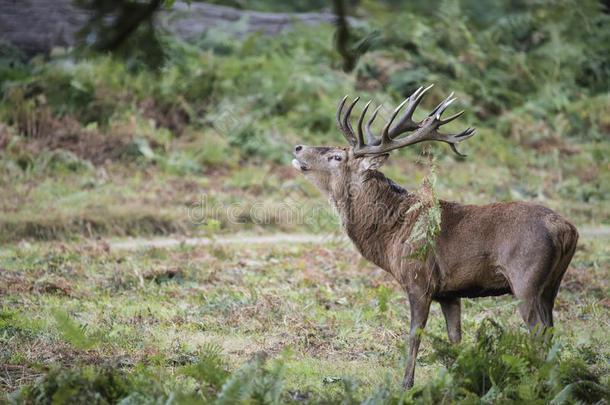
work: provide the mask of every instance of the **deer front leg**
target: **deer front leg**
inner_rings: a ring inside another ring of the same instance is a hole
[[[459,298],[451,298],[439,300],[443,314],[446,320],[448,337],[451,343],[456,344],[460,342],[462,337],[461,324],[461,304]]]
[[[427,295],[409,294],[411,321],[410,325],[409,348],[406,370],[403,382],[403,386],[406,390],[412,388],[414,383],[414,377],[415,365],[420,343],[420,335],[419,331],[424,329],[426,324],[430,308],[431,300]]]

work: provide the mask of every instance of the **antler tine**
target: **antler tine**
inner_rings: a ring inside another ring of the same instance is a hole
[[[454,92],[451,92],[447,98],[446,98],[431,111],[428,115],[428,117],[433,117],[433,116],[437,117],[439,116],[438,112],[442,113],[446,107],[458,98],[451,98],[454,96]]]
[[[370,100],[370,101],[366,103],[365,107],[364,107],[360,116],[358,120],[358,128],[357,126],[358,132],[358,146],[361,147],[365,146],[362,127],[362,123],[370,104],[371,104],[372,100]]]
[[[436,119],[439,120],[441,115],[447,107],[455,101],[457,100],[457,98],[453,98],[449,100],[443,104],[443,105],[436,113]]]
[[[457,143],[469,138],[475,135],[476,132],[474,128],[469,128],[457,134],[451,135],[447,135],[458,139],[456,142]],[[463,154],[458,151],[456,146],[455,143],[453,143],[445,141],[445,142],[449,144],[453,152],[455,153],[461,157],[467,157],[467,155]]]
[[[339,131],[340,130],[350,146],[354,147],[357,145],[356,138],[354,134],[353,129],[349,121],[349,117],[354,106],[358,102],[359,98],[358,96],[348,107],[343,117],[341,117],[342,111],[348,96],[346,95],[342,100],[339,105],[337,109],[336,116],[336,120]]]
[[[358,120],[358,140],[354,139],[353,152],[356,156],[382,154],[400,148],[424,141],[441,141],[449,144],[453,152],[461,156],[466,156],[458,151],[455,145],[460,142],[473,136],[475,132],[474,128],[469,128],[457,134],[441,134],[438,130],[441,126],[456,119],[464,113],[461,111],[445,119],[440,118],[444,112],[456,99],[453,92],[431,111],[425,119],[417,123],[413,121],[412,114],[422,100],[423,96],[432,86],[424,88],[420,87],[399,105],[395,108],[383,129],[380,137],[373,135],[370,126],[376,117],[381,106],[377,107],[365,125],[365,130],[368,140],[368,144],[364,143],[362,127],[362,123],[371,102],[369,101],[364,108]],[[357,97],[349,106],[341,124],[339,110],[338,115],[338,124],[351,145],[350,137],[355,138],[349,120],[350,113],[358,100]],[[406,110],[396,124],[392,127],[393,122],[400,111],[407,104]],[[410,135],[398,139],[397,136],[409,130],[415,130]],[[339,107],[342,108],[345,98]]]
[[[461,141],[467,139],[475,135],[476,131],[476,129],[474,128],[469,128],[459,133],[454,135],[455,138],[463,138],[459,140]]]
[[[415,122],[412,117],[415,110],[418,106],[426,92],[434,86],[434,83],[423,89],[423,86],[419,87],[408,99],[409,103],[403,114],[398,121],[389,131],[390,138],[395,138],[404,132],[414,130],[419,128],[420,123]]]
[[[372,123],[375,119],[378,113],[382,106],[383,105],[379,105],[374,111],[372,115],[369,119],[365,125],[365,130],[367,137],[369,146],[370,145],[377,145],[380,143],[380,139],[375,135],[372,132],[370,127]]]
[[[402,103],[397,106],[384,126],[383,130],[382,131],[382,138],[381,142],[384,143],[389,143],[391,140],[389,134],[389,129],[393,121],[397,115],[398,113],[407,102],[409,102],[409,98],[406,98]]]
[[[445,119],[440,120],[440,121],[442,125],[452,121],[457,118],[461,116],[464,112],[464,110],[463,110]]]
[[[348,135],[351,140],[347,142],[352,146],[357,144],[357,140],[354,134],[354,131],[351,125],[350,119],[351,113],[354,107],[357,103],[361,97],[356,97],[348,107],[343,117],[343,121],[344,133],[347,139]]]

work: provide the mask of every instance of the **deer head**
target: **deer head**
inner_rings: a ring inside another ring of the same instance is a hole
[[[358,120],[356,134],[349,119],[352,111],[360,97],[354,99],[343,114],[347,96],[345,96],[339,105],[336,114],[337,125],[350,147],[320,147],[297,145],[294,149],[293,166],[298,170],[324,194],[331,197],[349,184],[360,184],[367,172],[381,167],[389,155],[390,151],[424,141],[439,141],[448,143],[453,151],[460,156],[466,156],[457,151],[456,144],[474,135],[476,130],[469,128],[457,134],[443,134],[437,131],[441,126],[454,120],[464,113],[461,111],[445,119],[440,118],[444,111],[456,100],[452,93],[435,108],[420,122],[413,121],[413,114],[425,94],[433,85],[426,88],[420,87],[395,109],[384,126],[380,136],[373,134],[371,126],[382,106],[377,107],[363,127],[364,120],[371,101],[366,104]],[[406,106],[405,111],[395,124],[394,122],[397,115]],[[408,136],[400,137],[407,132],[412,132]]]

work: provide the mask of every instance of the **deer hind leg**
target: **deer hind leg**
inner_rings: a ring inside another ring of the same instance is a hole
[[[559,255],[555,255],[556,259],[540,265],[537,269],[551,269],[548,271],[534,271],[530,274],[535,274],[539,277],[532,277],[522,282],[520,286],[515,288],[514,294],[516,298],[522,301],[519,307],[520,312],[526,324],[531,331],[535,330],[537,326],[543,329],[539,330],[544,333],[547,327],[553,327],[553,315],[552,313],[555,301],[561,281],[571,259],[571,255],[565,256]]]
[[[534,331],[538,328],[547,329],[545,328],[553,326],[552,311],[553,305],[546,300],[540,295],[536,295],[532,297],[522,297],[516,296],[522,301],[519,306],[519,310],[529,330]]]
[[[514,286],[515,297],[523,301],[519,308],[529,329],[534,330],[538,324],[542,327],[541,332],[545,333],[546,327],[553,327],[553,317],[552,312],[560,284],[574,253],[579,234],[572,225],[563,223],[560,230],[556,228],[554,232],[550,233],[548,239],[553,241],[547,247],[546,253],[535,266],[530,267],[531,272],[521,273],[529,276],[519,280],[519,286]],[[526,260],[521,260],[521,263],[513,263],[513,269],[517,269],[519,264],[523,265]],[[514,275],[520,272],[513,272]]]
[[[443,314],[446,320],[448,337],[451,343],[456,344],[460,342],[462,338],[461,321],[461,303],[459,298],[450,298],[439,300]]]
[[[403,386],[406,390],[412,388],[414,383],[414,377],[415,365],[420,343],[420,330],[424,329],[426,324],[430,308],[431,300],[427,295],[417,296],[410,293],[409,295],[411,319],[409,341],[409,352],[405,374],[403,381]]]
[[[531,305],[534,309],[536,314],[538,323],[545,329],[553,326],[553,316],[552,312],[559,287],[567,266],[564,260],[560,260],[554,267],[547,277],[547,282],[544,283],[539,294],[535,296]],[[533,328],[528,325],[531,329]]]
[[[519,286],[515,286],[514,294],[516,298],[520,300],[519,311],[527,326],[530,331],[539,330],[543,332],[549,327],[553,327],[553,319],[552,312],[557,288],[556,287],[557,282],[552,273],[538,272],[532,272],[535,274],[542,274],[545,276],[534,279],[527,280]]]
[[[553,326],[552,312],[554,296],[550,301],[548,296],[545,296],[545,291],[549,290],[549,280],[541,277],[536,279],[520,280],[522,282],[513,284],[514,294],[517,299],[521,301],[518,308],[521,315],[526,325],[531,332],[539,328],[544,328]],[[534,271],[533,274],[540,274],[542,273]]]
[[[543,325],[549,327],[553,327],[553,317],[552,312],[561,282],[572,259],[576,246],[577,236],[571,235],[570,246],[568,246],[567,251],[558,254],[558,259],[553,265],[551,271],[547,277],[548,281],[544,285],[539,301],[537,303],[539,308],[538,309]]]

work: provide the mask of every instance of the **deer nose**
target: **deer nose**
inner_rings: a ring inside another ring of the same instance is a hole
[[[294,152],[295,153],[297,153],[303,149],[303,146],[301,145],[297,145],[296,147],[295,145]]]

